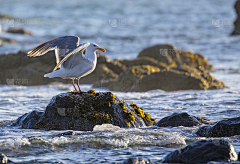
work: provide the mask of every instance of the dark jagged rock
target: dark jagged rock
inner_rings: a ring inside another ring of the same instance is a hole
[[[238,0],[236,0],[236,2],[234,6],[237,16],[237,18],[234,23],[235,27],[232,33],[230,34],[233,35],[239,35],[240,33],[240,1]]]
[[[163,159],[162,163],[178,163],[197,164],[206,164],[211,161],[223,162],[236,161],[237,159],[237,155],[232,145],[226,141],[221,139],[215,139],[213,140],[201,140],[187,146],[179,150],[174,151],[169,154]]]
[[[95,93],[95,90],[91,90],[86,93],[68,93],[60,94],[52,98],[52,99],[46,108],[44,112],[33,111],[29,113],[25,114],[16,120],[12,125],[15,126],[20,126],[23,128],[41,129],[50,130],[75,130],[88,131],[93,130],[94,125],[100,125],[106,123],[110,123],[117,126],[122,127],[141,127],[150,126],[154,124],[155,120],[151,118],[149,114],[143,111],[143,109],[134,104],[127,105],[125,102],[118,99],[111,92],[101,93]]]
[[[165,117],[156,123],[157,126],[161,127],[165,127],[172,126],[172,127],[183,126],[188,127],[195,126],[199,125],[203,123],[205,123],[207,122],[202,119],[194,116],[190,116],[188,113],[184,112],[185,113],[173,113],[172,115]]]
[[[233,118],[220,121],[215,124],[211,126],[206,126],[200,127],[198,131],[196,133],[197,135],[205,137],[225,137],[229,136],[240,135],[240,117],[235,117],[237,118]]]
[[[26,113],[22,116],[17,119],[12,125],[15,126],[21,126],[22,128],[29,129],[33,129],[35,127],[36,121],[37,123],[42,116],[43,116],[44,112],[35,110],[29,113]]]
[[[141,158],[135,157],[137,158],[130,158],[124,161],[123,164],[153,164],[153,162],[152,161],[147,159]]]

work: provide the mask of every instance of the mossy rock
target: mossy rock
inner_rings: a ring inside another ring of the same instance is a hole
[[[188,65],[188,66],[196,68],[200,70],[213,70],[213,66],[209,63],[207,59],[202,56],[202,55],[198,53],[194,53],[191,51],[187,51],[179,50],[177,51],[181,59],[182,64],[184,65]]]
[[[91,90],[85,93],[67,93],[61,94],[54,96],[46,108],[45,112],[33,111],[22,116],[17,119],[12,125],[16,126],[20,126],[23,128],[39,129],[52,130],[73,130],[88,131],[93,130],[94,125],[100,125],[105,123],[109,123],[117,126],[127,128],[152,126],[155,122],[148,113],[144,112],[142,108],[134,104],[127,105],[124,101],[118,99],[113,93],[109,92],[102,92],[96,93],[95,90]]]
[[[111,90],[116,91],[122,91],[126,92],[130,91],[133,86],[141,79],[146,76],[152,74],[150,73],[158,72],[161,70],[157,67],[152,66],[148,65],[138,65],[140,66],[135,66],[128,68],[128,70],[121,74],[115,83],[113,83],[110,87]]]

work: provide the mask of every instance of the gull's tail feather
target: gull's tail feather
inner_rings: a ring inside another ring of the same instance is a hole
[[[44,77],[52,78],[57,77],[61,77],[62,76],[62,72],[58,70],[50,73],[45,74]]]

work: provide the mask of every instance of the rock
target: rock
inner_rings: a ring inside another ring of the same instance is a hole
[[[138,58],[141,57],[149,57],[167,64],[170,64],[174,62],[173,58],[177,58],[177,52],[176,48],[171,45],[167,44],[163,44],[161,45],[157,45],[150,47],[144,49],[139,53]]]
[[[156,45],[142,50],[137,58],[133,60],[118,60],[129,69],[119,75],[118,80],[103,81],[101,84],[101,87],[107,87],[114,91],[135,92],[143,92],[151,90],[159,89],[167,91],[186,90],[200,90],[215,89],[226,88],[223,82],[217,80],[208,72],[205,70],[211,70],[214,68],[209,63],[202,55],[188,51],[177,50],[177,49],[170,45]],[[145,67],[146,68],[153,68],[157,71],[146,71]],[[94,85],[95,87],[99,87],[100,85]]]
[[[235,27],[231,34],[232,35],[239,35],[240,33],[240,1],[238,0],[237,0],[234,6],[235,10],[236,10],[237,18],[234,23]]]
[[[42,85],[51,83],[56,82],[69,83],[72,81],[68,79],[56,78],[47,78],[43,75],[52,71],[56,64],[54,51],[51,51],[44,55],[40,57],[28,57],[26,52],[21,51],[16,54],[0,55],[0,69],[3,76],[0,76],[0,84],[19,85],[31,86],[34,85]],[[117,62],[104,62],[104,60],[100,60],[97,65],[95,70],[90,74],[81,79],[80,82],[82,84],[87,84],[100,83],[104,80],[111,80],[111,81],[115,80],[119,77],[115,72],[107,67],[115,64],[112,64]],[[124,70],[124,68],[120,69],[121,65],[120,62],[116,70]],[[102,59],[104,57],[98,56]]]
[[[101,93],[95,93],[95,90],[90,90],[89,92],[83,93],[68,93],[60,94],[52,98],[52,99],[46,108],[44,112],[35,111],[25,114],[17,119],[12,125],[15,126],[20,126],[23,128],[39,129],[52,130],[73,130],[88,131],[93,130],[94,125],[100,125],[105,123],[109,123],[117,126],[126,128],[131,127],[141,127],[150,126],[154,124],[155,120],[151,118],[149,114],[143,111],[143,109],[134,104],[127,105],[125,102],[120,100],[114,95],[110,92]]]
[[[191,51],[189,51],[177,50],[174,46],[166,44],[162,44],[164,45],[157,45],[150,47],[146,48],[140,52],[137,59],[143,57],[147,57],[152,58],[160,62],[165,63],[168,65],[170,65],[174,63],[177,65],[184,65],[182,64],[188,65],[192,67],[203,69],[211,70],[214,68],[209,63],[203,56],[198,53],[195,53],[195,54]]]
[[[82,78],[81,77],[80,83],[85,84],[89,84],[93,83],[97,86],[100,86],[102,82],[109,81],[113,81],[117,79],[118,77],[118,75],[112,71],[112,70],[108,68],[110,67],[107,67],[107,65],[101,63],[97,64],[96,69],[90,74]]]
[[[162,163],[179,163],[198,164],[206,164],[211,161],[223,162],[236,161],[237,159],[237,155],[232,145],[226,141],[221,139],[215,139],[213,140],[201,140],[187,146],[179,150],[174,151],[169,154],[163,159]]]
[[[123,164],[152,164],[154,163],[150,160],[142,158],[134,157],[136,158],[130,158],[124,161]]]
[[[0,156],[0,160],[1,164],[5,164],[8,163],[8,159],[6,155],[2,154]]]
[[[8,38],[1,37],[0,40],[0,45],[2,45],[6,43],[14,44],[17,43],[16,41]],[[1,34],[1,30],[0,32]]]
[[[206,126],[200,127],[196,134],[203,137],[227,137],[236,135],[240,135],[240,117],[235,117],[237,118],[226,119],[218,122],[211,126]]]
[[[21,28],[15,27],[11,28],[10,27],[7,31],[8,33],[21,34],[29,35],[33,35],[31,32]]]
[[[176,71],[163,71],[159,72],[153,73],[143,78],[136,82],[134,86],[133,85],[129,91],[136,92],[145,92],[151,90],[159,89],[167,91],[184,90],[194,89],[195,90],[201,90],[203,85],[201,85],[201,80],[193,78],[193,77],[186,75],[182,73],[182,74]]]
[[[22,116],[18,118],[15,122],[12,123],[13,126],[21,126],[21,128],[28,129],[34,129],[35,125],[40,119],[42,116],[43,118],[44,112],[35,110],[29,113],[26,113]]]
[[[197,73],[191,72],[185,72],[176,70],[172,70],[166,71],[168,70],[164,70],[162,71],[153,73],[144,77],[140,79],[136,82],[134,84],[129,91],[134,92],[143,92],[151,90],[159,89],[167,91],[186,90],[200,90],[205,89],[203,90],[212,89],[224,88],[226,87],[223,82],[217,80],[210,75],[207,76],[207,78],[204,78],[202,73],[198,71]]]
[[[55,56],[52,50],[51,52],[50,52],[38,58],[31,58],[27,56],[26,52],[21,51],[16,54],[0,55],[0,69],[2,73],[3,76],[0,76],[0,83],[2,84],[17,85],[33,85],[48,84],[48,83],[57,81],[60,82],[64,82],[66,83],[70,81],[59,78],[49,79],[51,78],[44,78],[44,74],[52,71],[52,70],[55,66],[56,62],[55,61]]]
[[[117,60],[112,60],[108,58],[105,56],[104,56],[97,54],[98,59],[97,60],[98,63],[106,65],[106,66],[116,74],[118,75],[125,71],[126,69],[126,68],[122,63]]]
[[[200,70],[213,70],[213,66],[210,64],[209,64],[208,60],[201,55],[202,54],[196,53],[195,54],[191,51],[176,50],[178,51],[176,52],[178,52],[181,59],[182,64],[185,65],[196,68]]]
[[[17,19],[9,15],[6,15],[0,14],[0,19]]]
[[[177,50],[177,49],[170,45],[157,45],[152,47],[147,48],[140,52],[139,56],[133,60],[113,60],[109,59],[105,56],[98,55],[98,63],[95,70],[90,74],[80,79],[80,84],[94,84],[93,87],[107,87],[114,91],[135,92],[144,92],[150,90],[161,89],[166,91],[187,90],[201,90],[227,88],[226,87],[223,82],[217,80],[208,72],[206,70],[214,69],[202,55],[188,51]],[[2,55],[0,57],[0,67],[1,71],[4,76],[0,76],[0,84],[19,85],[42,85],[55,82],[70,83],[70,80],[58,78],[45,78],[44,74],[51,72],[56,65],[54,52],[52,51],[43,56],[35,58],[27,57],[26,52],[20,52],[16,54]]]
[[[128,68],[131,67],[135,66],[148,65],[154,66],[159,68],[162,69],[164,68],[162,64],[163,64],[163,63],[156,60],[152,58],[144,56],[145,57],[139,57],[133,60],[122,60],[118,61],[120,62]]]
[[[128,70],[121,74],[115,83],[113,83],[110,87],[111,90],[116,91],[122,91],[126,92],[130,91],[133,86],[137,83],[137,81],[147,75],[151,74],[151,73],[160,71],[161,70],[157,67],[146,65],[141,65],[139,66],[135,66],[128,68]]]
[[[227,86],[225,86],[223,81],[220,81],[215,78],[208,72],[204,69],[198,69],[184,64],[181,66],[179,66],[177,70],[181,72],[179,73],[184,73],[185,75],[190,76],[201,81],[201,88],[205,90],[208,89],[216,89],[227,88]]]
[[[203,121],[203,119],[195,117],[196,116],[190,116],[188,113],[185,112],[181,113],[174,113],[171,115],[163,118],[155,124],[160,127],[164,127],[173,126],[171,127],[183,126],[187,127],[196,126],[201,124],[204,123],[202,122],[207,123]]]

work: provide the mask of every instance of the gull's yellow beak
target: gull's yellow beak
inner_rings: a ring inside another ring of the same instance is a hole
[[[103,48],[99,48],[97,49],[103,52],[105,52],[107,51]]]

